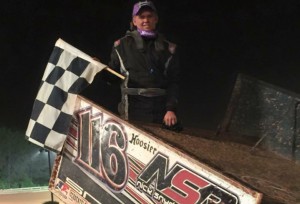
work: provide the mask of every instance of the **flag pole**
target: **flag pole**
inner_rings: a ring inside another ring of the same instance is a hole
[[[117,72],[108,67],[107,67],[104,69],[115,75],[123,80],[125,79],[125,77]]]
[[[115,75],[123,80],[125,79],[125,76],[122,75],[112,69],[108,67],[105,67],[104,69]],[[96,57],[92,57],[92,59],[99,63],[101,63],[100,60]]]

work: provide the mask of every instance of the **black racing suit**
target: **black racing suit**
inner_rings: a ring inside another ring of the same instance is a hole
[[[146,122],[161,123],[167,110],[176,112],[178,100],[178,88],[180,75],[179,62],[176,52],[176,45],[165,40],[163,36],[160,34],[154,39],[142,38],[137,31],[128,32],[128,31],[124,37],[115,42],[111,55],[111,59],[109,66],[116,71],[127,76],[121,87],[148,90],[154,88],[158,88],[164,90],[165,94],[153,94],[148,95],[140,94],[129,94],[125,92],[122,92],[122,100],[119,106],[119,111],[122,117],[124,115],[124,103],[128,104],[127,109],[128,117],[126,119]]]

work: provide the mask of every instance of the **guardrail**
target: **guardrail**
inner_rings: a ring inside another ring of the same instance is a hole
[[[0,189],[0,194],[12,194],[16,193],[29,192],[39,192],[48,191],[48,186],[42,186],[38,187],[33,187],[21,188],[5,189]]]

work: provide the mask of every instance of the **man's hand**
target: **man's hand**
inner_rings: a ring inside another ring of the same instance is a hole
[[[164,117],[164,121],[165,125],[170,126],[175,125],[177,123],[177,119],[176,114],[172,111],[167,111]]]

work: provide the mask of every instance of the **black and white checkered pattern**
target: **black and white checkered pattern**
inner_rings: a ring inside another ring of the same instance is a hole
[[[67,134],[74,110],[76,98],[78,94],[92,82],[96,74],[107,66],[93,60],[90,56],[89,56],[60,39],[56,43],[44,73],[38,94],[34,102],[32,113],[26,133],[27,139],[31,142],[45,148],[59,152],[62,148]]]

